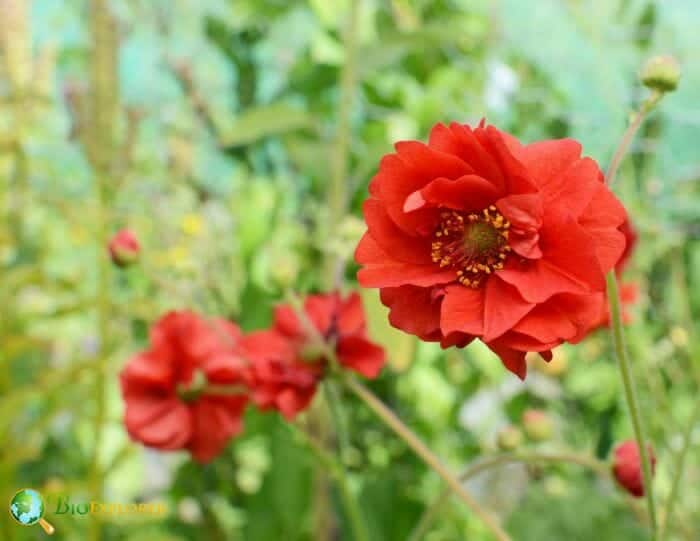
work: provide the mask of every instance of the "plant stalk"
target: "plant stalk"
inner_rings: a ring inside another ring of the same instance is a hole
[[[543,462],[552,463],[568,463],[577,464],[592,469],[601,477],[609,477],[610,471],[607,465],[593,457],[574,453],[563,452],[553,454],[531,453],[513,453],[496,455],[484,458],[463,471],[459,476],[460,482],[465,482],[483,472],[503,464],[520,462],[522,463],[535,464]],[[450,495],[450,491],[447,487],[424,512],[409,537],[407,541],[419,541],[424,538],[440,511],[446,503]]]
[[[606,276],[608,302],[610,307],[612,335],[614,348],[620,370],[627,403],[642,463],[644,486],[648,513],[652,531],[652,540],[657,539],[658,527],[652,480],[652,471],[645,433],[624,335],[621,303],[616,275],[613,268]],[[631,143],[642,124],[647,114],[652,111],[665,94],[658,91],[653,91],[636,112],[613,155],[604,180],[608,187],[612,187],[620,165],[628,151]]]
[[[611,270],[606,276],[608,301],[610,308],[613,344],[619,367],[631,420],[642,463],[643,481],[648,513],[652,531],[652,540],[657,539],[658,527],[652,479],[652,472],[646,437],[631,367],[624,336],[621,304],[615,271]]]
[[[414,452],[447,483],[450,488],[466,505],[474,514],[478,516],[498,541],[510,541],[510,538],[494,518],[482,508],[466,490],[460,481],[407,425],[403,423],[393,412],[366,387],[351,377],[346,376],[342,380],[346,387],[350,390],[370,408],[378,417],[402,439],[403,439]]]

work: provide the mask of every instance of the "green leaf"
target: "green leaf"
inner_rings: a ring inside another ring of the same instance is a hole
[[[314,124],[312,116],[307,112],[282,103],[278,103],[265,106],[251,108],[242,113],[226,127],[221,130],[220,143],[225,147],[235,147],[250,144],[266,137],[306,128],[311,128]]]

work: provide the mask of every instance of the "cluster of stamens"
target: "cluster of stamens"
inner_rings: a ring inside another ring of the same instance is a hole
[[[465,214],[453,210],[441,212],[441,220],[433,235],[431,250],[432,261],[442,267],[454,268],[457,276],[457,281],[466,287],[477,288],[481,286],[485,278],[493,272],[502,269],[508,254],[511,250],[508,241],[510,224],[497,210],[492,204],[480,214],[475,213]]]

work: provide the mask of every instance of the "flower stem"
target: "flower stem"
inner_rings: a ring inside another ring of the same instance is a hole
[[[342,501],[356,541],[369,541],[369,536],[358,504],[350,489],[346,471],[340,462],[333,457],[325,448],[305,431],[300,429],[299,433],[303,438],[309,449],[313,452],[328,471],[336,480]]]
[[[605,183],[609,186],[611,186],[615,178],[620,165],[629,148],[630,145],[647,114],[656,106],[664,94],[654,90],[649,96],[641,105],[639,111],[635,112],[629,125],[615,151],[605,175]]]
[[[621,304],[615,271],[611,270],[606,276],[608,301],[610,308],[613,343],[625,391],[625,395],[637,443],[642,461],[642,467],[647,508],[652,531],[652,540],[657,538],[658,528],[652,482],[652,473],[646,439],[624,336]],[[634,115],[632,120],[614,153],[605,176],[604,182],[611,187],[615,179],[618,169],[645,117],[659,102],[665,94],[658,91],[653,91]]]
[[[660,529],[659,538],[662,541],[665,539],[668,532],[668,526],[673,516],[674,507],[680,492],[680,487],[687,455],[692,443],[692,434],[696,424],[700,418],[700,401],[696,401],[695,407],[692,413],[683,435],[683,446],[678,456],[671,488],[668,498],[665,505],[665,519]]]
[[[517,453],[501,454],[484,458],[463,471],[459,476],[460,481],[464,482],[485,471],[503,464],[518,462],[532,464],[543,462],[556,463],[571,463],[590,468],[602,477],[609,477],[610,471],[605,463],[590,456],[566,452],[552,454],[542,453]],[[420,541],[426,534],[438,514],[444,507],[451,492],[447,487],[424,512],[409,536],[408,541]]]
[[[658,528],[652,480],[652,472],[646,437],[637,396],[629,358],[624,336],[621,304],[615,271],[611,270],[607,275],[607,295],[610,308],[613,343],[615,352],[619,365],[627,403],[637,444],[642,461],[642,468],[644,484],[644,490],[652,532],[652,540],[657,539]]]
[[[345,376],[341,381],[360,399],[390,428],[411,447],[414,452],[446,482],[450,488],[482,521],[498,541],[507,541],[511,539],[494,518],[483,509],[464,488],[459,480],[407,425],[403,423],[393,412],[366,387],[351,377]]]
[[[106,0],[91,0],[89,4],[89,18],[92,41],[90,65],[91,79],[90,83],[91,89],[89,137],[83,142],[93,173],[95,188],[97,259],[97,285],[98,289],[96,306],[98,333],[100,345],[99,356],[95,368],[95,399],[94,438],[90,469],[89,485],[92,499],[100,500],[104,487],[104,475],[100,465],[100,457],[107,411],[106,372],[108,360],[111,307],[110,289],[111,277],[111,268],[105,249],[108,240],[110,225],[110,197],[112,190],[113,129],[116,123],[118,103],[117,64],[118,37],[116,24]],[[89,539],[96,541],[102,539],[100,518],[96,515],[91,522]]]
[[[356,63],[358,24],[362,0],[352,0],[349,5],[350,12],[348,16],[344,36],[344,49],[345,57],[340,76],[340,91],[337,115],[337,126],[334,144],[331,151],[330,176],[330,182],[327,193],[328,223],[327,233],[333,235],[344,214],[347,203],[347,178],[351,138],[351,124],[350,120],[356,83]],[[324,279],[326,288],[335,288],[339,280],[341,269],[341,262],[339,257],[332,253],[327,253],[325,260]]]

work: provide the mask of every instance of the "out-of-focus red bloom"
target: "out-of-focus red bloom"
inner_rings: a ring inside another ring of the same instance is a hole
[[[250,375],[251,397],[256,406],[263,410],[277,410],[289,421],[309,405],[316,391],[317,385],[324,371],[320,365],[307,363],[299,358],[297,348],[288,338],[273,330],[251,332],[242,339],[242,347],[250,364]]]
[[[626,211],[603,182],[603,176],[595,161],[581,157],[581,144],[567,138],[522,145],[511,136],[483,123],[476,128],[455,123],[433,127],[428,145],[414,141],[396,143],[396,153],[385,156],[369,188],[370,196],[362,208],[368,228],[356,251],[356,260],[362,267],[357,276],[362,286],[380,288],[382,302],[389,307],[391,324],[428,341],[440,341],[443,347],[463,346],[478,337],[497,353],[507,368],[522,378],[526,375],[525,352],[535,351],[548,358],[551,349],[565,341],[577,343],[598,323],[605,285],[604,274],[618,263],[627,243],[619,228],[626,220]]]
[[[132,230],[128,229],[120,229],[110,240],[108,244],[108,250],[113,263],[121,267],[125,267],[135,263],[138,259],[140,251],[140,245],[136,236]]]
[[[131,438],[148,446],[163,450],[187,449],[198,462],[208,462],[219,454],[230,438],[242,431],[242,415],[248,399],[246,387],[246,363],[239,354],[240,329],[232,323],[222,320],[208,321],[190,311],[168,312],[152,328],[150,334],[151,347],[130,359],[120,375],[123,398],[126,404],[125,425]],[[216,386],[226,390],[211,391]],[[240,391],[234,391],[240,385]]]
[[[294,309],[288,305],[280,305],[275,310],[274,322],[272,330],[257,332],[245,337],[243,342],[247,357],[251,362],[253,398],[259,407],[278,409],[288,420],[307,407],[314,395],[317,383],[323,375],[328,360],[324,352],[323,343],[333,349],[340,365],[368,378],[376,378],[386,361],[383,349],[369,340],[366,334],[366,325],[360,297],[355,292],[344,299],[337,293],[307,296],[304,303],[305,318],[300,321]]]
[[[614,451],[612,468],[613,474],[618,483],[631,494],[636,497],[642,497],[644,494],[644,488],[641,458],[636,441],[630,440],[626,440],[617,446]],[[651,464],[652,474],[654,473],[656,461],[652,447],[647,446]]]

